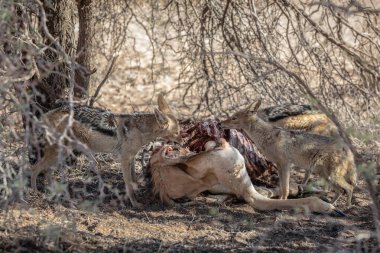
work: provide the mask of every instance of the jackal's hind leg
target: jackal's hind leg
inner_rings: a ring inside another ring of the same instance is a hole
[[[309,168],[309,169],[305,171],[305,175],[303,181],[302,180],[302,185],[306,185],[308,182],[309,181],[312,169],[313,168]]]
[[[331,187],[333,188],[334,196],[331,201],[332,204],[335,205],[336,205],[336,202],[340,199],[343,194],[343,190],[340,187],[336,186]]]
[[[298,186],[299,193],[302,195],[304,194],[305,188],[310,178],[311,173],[312,169],[313,168],[310,168],[305,170],[305,175],[303,179],[301,184],[299,185]]]
[[[39,160],[36,164],[31,167],[31,185],[33,190],[37,190],[37,183],[36,183],[38,175],[42,172],[46,170],[50,170],[52,166],[57,165],[58,159],[58,149],[57,145],[53,145],[51,146],[47,146],[44,151],[44,155],[41,160]],[[49,178],[49,174],[50,172],[48,171],[48,180],[50,180]]]
[[[347,195],[346,205],[347,207],[351,206],[352,197],[353,193],[353,189],[354,187],[348,183],[346,181],[344,178],[337,178],[339,179],[335,179],[331,180],[333,185],[334,190],[336,193],[335,197],[334,198],[334,203],[340,198],[342,194],[342,188],[344,191]]]

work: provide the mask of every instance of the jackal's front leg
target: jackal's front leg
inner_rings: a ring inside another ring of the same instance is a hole
[[[137,179],[135,166],[136,160],[134,156],[130,161],[130,172],[131,174],[132,184],[134,188],[134,189],[138,189],[134,187],[138,186],[137,185]]]
[[[288,164],[287,166],[282,166],[279,170],[279,174],[280,192],[280,199],[287,199],[289,194],[289,188],[290,174],[291,168]]]
[[[142,207],[142,204],[138,202],[136,198],[134,193],[132,176],[131,172],[131,168],[130,166],[133,161],[134,158],[132,154],[132,156],[127,155],[129,156],[122,156],[122,160],[121,162],[123,173],[123,178],[125,183],[126,193],[126,194],[131,202],[132,206],[135,207]]]

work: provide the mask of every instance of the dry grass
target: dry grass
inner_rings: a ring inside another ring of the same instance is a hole
[[[343,200],[337,204],[348,216],[344,218],[336,218],[328,216],[302,213],[302,209],[297,211],[257,212],[246,204],[233,198],[222,204],[212,203],[212,196],[203,195],[196,198],[194,202],[181,201],[173,208],[167,208],[161,205],[151,192],[149,185],[140,166],[138,166],[139,186],[138,198],[144,205],[143,210],[133,209],[129,203],[123,201],[124,186],[119,164],[113,162],[112,157],[107,155],[98,155],[100,177],[106,186],[103,195],[99,191],[99,178],[95,172],[89,171],[85,157],[81,157],[74,166],[55,173],[57,180],[61,180],[63,188],[68,187],[67,196],[57,189],[63,189],[57,186],[52,192],[33,192],[28,188],[23,200],[9,205],[0,214],[0,251],[7,252],[18,250],[22,252],[144,252],[205,252],[236,251],[249,252],[256,250],[260,252],[335,252],[339,250],[376,251],[377,247],[370,207],[371,201],[363,179],[359,180],[358,186],[354,193],[353,207],[346,209]],[[301,180],[302,174],[294,172],[293,179]],[[41,187],[43,182],[41,176],[39,183]]]

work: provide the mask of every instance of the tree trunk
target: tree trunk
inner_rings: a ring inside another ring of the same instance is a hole
[[[47,70],[41,66],[38,67],[45,77],[39,82],[36,87],[40,95],[37,101],[44,111],[52,109],[57,99],[63,97],[65,93],[65,89],[68,85],[68,66],[62,61],[63,57],[58,53],[48,49],[45,56],[44,63],[47,67]],[[73,56],[74,50],[74,42],[75,38],[74,33],[74,10],[75,6],[73,0],[62,0],[58,1],[51,1],[49,5],[45,3],[44,7],[47,18],[47,27],[52,36],[56,39],[68,55]],[[55,45],[46,37],[45,43],[55,49],[57,49]]]
[[[92,64],[93,54],[92,50],[94,33],[94,10],[95,6],[92,0],[77,0],[78,13],[79,19],[79,34],[77,46],[77,63],[81,65],[76,71],[75,79],[76,81],[76,85],[74,91],[75,96],[81,98],[88,96],[90,89],[91,85],[90,80],[90,76],[92,69]]]
[[[41,114],[56,107],[56,101],[65,95],[69,82],[69,66],[63,61],[64,57],[54,42],[49,39],[44,32],[40,32],[44,37],[44,43],[52,48],[45,51],[45,55],[37,61],[37,66],[41,75],[41,79],[35,79],[30,81],[33,82],[30,96],[30,100],[26,99],[25,101],[29,101],[29,113],[23,115],[24,126],[29,137],[28,143],[29,151],[29,161],[33,164],[43,155],[41,152],[41,135],[34,124],[34,117],[39,118]],[[43,5],[47,20],[46,26],[51,35],[59,44],[68,55],[72,57],[74,52],[74,9],[75,7],[74,0],[60,0],[58,1],[45,1]],[[40,26],[41,31],[44,30]]]

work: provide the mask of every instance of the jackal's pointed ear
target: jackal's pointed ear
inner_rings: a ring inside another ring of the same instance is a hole
[[[250,114],[250,113],[252,110],[254,103],[253,101],[250,105],[249,103],[249,106],[245,108],[245,109],[241,111],[241,114]]]
[[[258,110],[261,104],[261,97],[256,103],[255,105],[255,102],[252,102],[247,108],[243,110],[243,114],[247,114],[256,113]]]
[[[260,98],[259,98],[255,105],[255,106],[253,110],[253,112],[257,112],[261,104],[262,99]]]
[[[169,105],[165,99],[164,98],[163,94],[161,92],[158,96],[158,106],[160,111],[167,114],[173,114],[173,113]]]
[[[169,119],[166,115],[156,108],[154,108],[154,111],[156,119],[160,127],[163,128],[167,127],[169,124]]]

